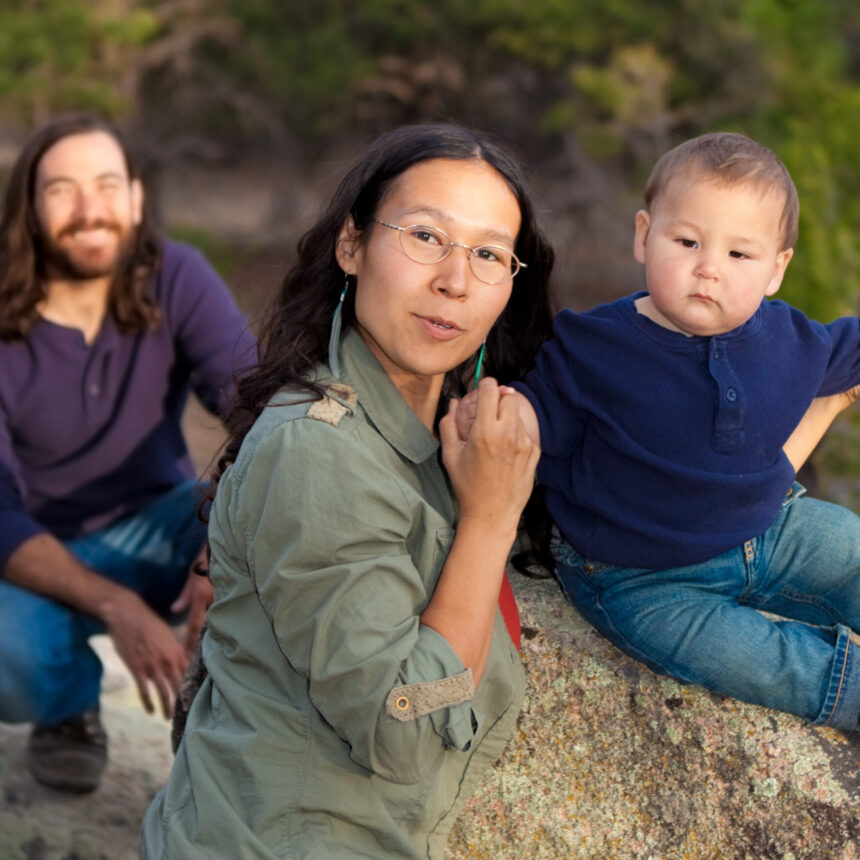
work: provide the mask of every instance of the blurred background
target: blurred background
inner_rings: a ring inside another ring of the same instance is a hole
[[[772,147],[793,173],[801,201],[801,239],[779,295],[822,321],[860,311],[860,4],[853,0],[292,0],[3,0],[0,4],[0,183],[26,134],[60,112],[91,108],[113,118],[129,135],[145,167],[149,191],[157,194],[167,232],[202,247],[254,318],[283,273],[297,239],[354,155],[380,132],[403,122],[451,120],[493,131],[507,142],[526,166],[557,254],[556,305],[582,309],[642,287],[642,274],[632,258],[633,219],[649,169],[659,154],[689,136],[712,130],[741,131]],[[820,494],[860,510],[860,415],[856,409],[839,422],[816,456]]]

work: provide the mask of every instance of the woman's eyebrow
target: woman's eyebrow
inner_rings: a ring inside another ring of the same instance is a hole
[[[424,205],[418,205],[405,210],[401,213],[399,217],[411,217],[415,215],[424,215],[436,220],[450,224],[456,220],[450,214],[436,208]],[[486,240],[508,243],[512,245],[515,243],[515,239],[507,232],[501,232],[488,227],[482,230]]]

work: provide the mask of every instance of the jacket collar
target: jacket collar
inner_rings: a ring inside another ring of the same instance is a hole
[[[341,380],[351,385],[357,393],[359,405],[378,431],[401,455],[414,463],[420,463],[438,451],[439,442],[408,405],[385,371],[355,329],[351,328],[344,333],[340,343]]]

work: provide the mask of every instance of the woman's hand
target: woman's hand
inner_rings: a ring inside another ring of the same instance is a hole
[[[449,474],[460,509],[460,518],[474,518],[490,527],[511,528],[515,531],[522,511],[533,489],[534,475],[540,453],[539,448],[529,438],[522,423],[517,398],[503,394],[511,389],[500,388],[494,379],[487,377],[482,380],[477,391],[471,394],[469,407],[474,417],[469,423],[468,438],[463,438],[458,426],[458,412],[465,407],[459,401],[452,401],[448,413],[440,422],[443,462]]]
[[[486,377],[479,385],[476,414],[467,439],[462,439],[457,429],[458,402],[454,402],[440,424],[443,462],[449,474],[460,509],[456,535],[433,595],[420,620],[446,638],[465,666],[472,670],[475,685],[479,685],[490,649],[500,589],[508,556],[515,537],[521,513],[531,493],[540,450],[525,432],[515,397],[502,396],[495,380]]]

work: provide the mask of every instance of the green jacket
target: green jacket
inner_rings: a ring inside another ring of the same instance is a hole
[[[141,858],[162,860],[272,858],[441,858],[458,809],[486,769],[500,755],[514,726],[524,691],[523,669],[499,612],[484,677],[478,689],[445,638],[418,621],[431,596],[454,535],[456,509],[438,455],[439,443],[418,420],[359,336],[350,329],[339,350],[343,371],[322,401],[298,403],[286,390],[275,396],[246,437],[238,458],[221,479],[209,526],[215,599],[202,651],[209,676],[195,698],[167,786],[156,797],[144,820]]]

